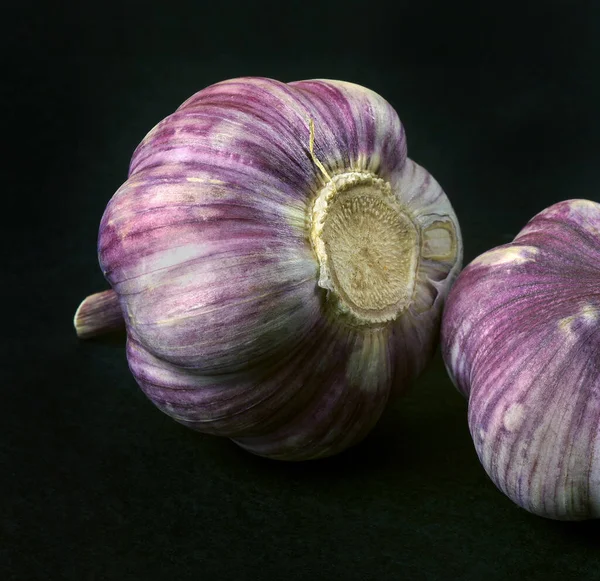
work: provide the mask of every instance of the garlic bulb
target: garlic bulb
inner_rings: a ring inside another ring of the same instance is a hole
[[[598,291],[600,246],[600,204],[585,200],[571,200],[556,204],[536,215],[512,242],[486,252],[470,263],[461,273],[449,296],[442,323],[442,347],[444,360],[454,383],[469,400],[468,422],[477,453],[486,471],[496,485],[517,504],[535,514],[555,519],[576,520],[600,516],[600,298]]]
[[[128,179],[109,202],[100,225],[98,260],[113,290],[87,297],[74,320],[80,336],[99,334],[122,316],[126,327],[128,365],[141,388],[155,405],[179,422],[199,431],[228,437],[256,455],[299,461],[334,454],[361,440],[377,421],[388,401],[425,367],[438,338],[442,305],[462,260],[462,245],[456,217],[441,187],[425,170],[407,158],[404,130],[394,110],[382,97],[365,88],[341,81],[313,80],[286,84],[265,78],[240,78],[217,83],[195,94],[148,133],[134,153]]]

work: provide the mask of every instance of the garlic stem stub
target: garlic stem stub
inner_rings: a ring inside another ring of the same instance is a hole
[[[121,309],[127,333],[127,358],[136,382],[155,405],[180,423],[205,433],[226,436],[253,453],[275,459],[302,460],[330,456],[360,441],[375,425],[388,401],[421,372],[435,350],[443,303],[462,263],[462,241],[456,216],[444,192],[430,174],[407,157],[403,126],[391,105],[373,91],[351,83],[329,80],[310,80],[286,84],[266,78],[246,77],[213,84],[192,96],[148,134],[134,152],[128,178],[111,199],[101,221],[98,245],[100,266]],[[103,329],[86,318],[88,336]]]
[[[568,200],[551,206],[534,217],[511,243],[492,249],[472,261],[460,274],[449,296],[442,323],[442,352],[446,366],[455,384],[469,400],[468,422],[476,451],[486,471],[496,486],[518,505],[535,514],[552,519],[575,520],[600,517],[600,294],[598,290],[600,246],[600,204],[586,200]]]

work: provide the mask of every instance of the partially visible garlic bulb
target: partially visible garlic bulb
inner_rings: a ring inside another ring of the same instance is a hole
[[[492,249],[472,261],[461,273],[449,296],[442,324],[442,350],[446,365],[457,387],[469,400],[468,422],[477,453],[486,471],[496,485],[517,504],[535,514],[553,519],[576,520],[600,517],[600,204],[585,200],[570,200],[553,205],[535,216],[511,243]]]
[[[375,92],[348,82],[319,80],[283,83],[263,78],[239,78],[212,85],[194,95],[148,133],[133,155],[128,178],[108,204],[99,229],[99,264],[113,290],[88,297],[79,308],[74,322],[80,337],[91,336],[117,324],[122,312],[126,328],[128,365],[141,388],[155,405],[179,422],[199,431],[228,437],[255,454],[278,459],[299,460],[330,456],[360,441],[376,423],[389,399],[420,373],[436,348],[443,302],[462,262],[462,245],[457,219],[441,187],[425,170],[407,158],[404,130],[393,108]]]

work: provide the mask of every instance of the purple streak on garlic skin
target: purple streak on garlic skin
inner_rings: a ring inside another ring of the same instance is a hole
[[[435,349],[443,301],[461,265],[462,248],[456,216],[438,183],[422,168],[407,158],[404,130],[393,108],[373,91],[346,82],[315,80],[285,84],[264,78],[241,78],[212,85],[188,99],[175,113],[159,123],[138,146],[131,161],[129,179],[112,198],[102,219],[99,240],[99,258],[104,274],[119,297],[128,332],[127,354],[131,371],[145,394],[162,410],[180,422],[202,432],[229,437],[248,450],[274,459],[301,460],[332,455],[361,440],[378,420],[390,396],[397,393],[422,371]],[[350,172],[385,180],[392,192],[387,202],[407,213],[417,234],[419,259],[414,293],[408,306],[393,320],[365,325],[336,310],[329,292],[318,286],[320,265],[310,239],[314,201],[328,182],[309,151],[309,119],[314,123],[314,154],[330,177]]]
[[[461,273],[449,296],[442,323],[442,351],[449,372],[459,390],[469,398],[469,426],[479,458],[494,483],[517,504],[536,514],[554,519],[575,520],[600,517],[600,295],[598,291],[600,244],[600,205],[586,200],[570,200],[553,205],[534,217],[511,243],[488,251],[470,263]]]
[[[435,343],[430,340],[428,331],[417,333],[418,326],[407,317],[391,329],[375,329],[366,333],[326,320],[319,320],[305,343],[282,360],[234,374],[190,376],[190,371],[158,360],[129,337],[128,356],[131,369],[144,392],[161,409],[182,423],[203,432],[230,437],[243,446],[261,455],[289,460],[302,460],[330,455],[362,439],[374,425],[385,407],[391,392],[400,392],[423,368],[433,353]]]
[[[130,340],[128,353],[133,372],[140,370],[138,381],[147,395],[162,409],[184,424],[201,431],[234,438],[239,444],[261,455],[289,460],[300,460],[329,455],[363,438],[378,418],[386,404],[391,379],[381,368],[389,365],[389,357],[380,333],[375,332],[365,337],[362,333],[348,333],[345,328],[323,322],[311,333],[311,339],[284,359],[269,366],[260,366],[241,375],[202,376],[197,378],[199,389],[189,390],[190,379],[182,376],[176,368],[165,374],[164,365],[158,364],[153,371],[160,378],[158,382],[149,374],[148,353],[138,349]]]

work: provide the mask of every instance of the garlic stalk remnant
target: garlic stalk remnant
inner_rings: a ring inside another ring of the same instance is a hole
[[[116,306],[122,312],[127,332],[127,358],[136,382],[155,405],[181,423],[202,432],[226,436],[253,453],[277,459],[300,460],[329,456],[361,440],[378,420],[390,396],[398,392],[423,369],[435,348],[443,302],[461,264],[462,244],[456,217],[443,191],[429,173],[406,157],[405,132],[393,108],[378,94],[352,83],[324,80],[283,83],[263,78],[239,78],[214,84],[194,95],[151,131],[134,152],[128,179],[109,202],[101,222],[98,247],[101,267],[112,288],[111,297],[100,294],[109,311],[103,318],[94,294],[83,302],[74,321],[80,336],[103,332],[104,320],[114,324]]]
[[[598,290],[600,246],[600,204],[585,200],[570,200],[553,205],[535,216],[512,242],[486,252],[470,263],[459,276],[449,296],[442,323],[442,348],[444,360],[455,385],[469,400],[468,422],[477,453],[486,471],[498,488],[520,506],[540,516],[564,520],[576,520],[600,517],[600,295]]]

